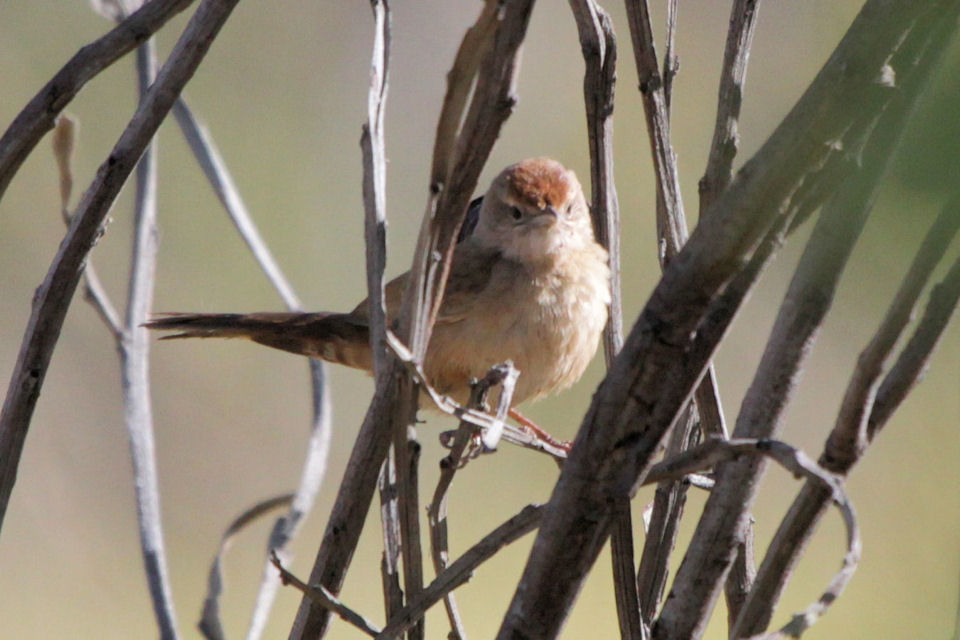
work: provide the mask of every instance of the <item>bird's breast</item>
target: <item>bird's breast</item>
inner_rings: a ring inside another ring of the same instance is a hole
[[[437,325],[427,354],[426,373],[438,390],[462,402],[469,396],[469,379],[482,377],[495,364],[511,359],[520,372],[514,395],[513,405],[567,388],[579,379],[595,354],[606,319],[610,295],[606,253],[597,245],[586,251],[565,255],[553,261],[530,265],[509,264],[496,266],[489,284],[477,298],[477,307],[457,322]]]

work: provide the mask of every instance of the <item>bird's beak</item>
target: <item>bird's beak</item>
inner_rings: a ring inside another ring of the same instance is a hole
[[[553,226],[559,218],[559,213],[554,207],[550,206],[540,210],[534,220],[538,225],[549,226]]]

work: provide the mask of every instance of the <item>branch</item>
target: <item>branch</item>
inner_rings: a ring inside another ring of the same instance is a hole
[[[883,321],[870,342],[860,355],[844,396],[835,425],[826,443],[821,462],[827,468],[837,473],[846,474],[861,457],[871,439],[867,427],[883,372],[895,346],[912,316],[918,299],[931,274],[960,228],[960,196],[956,196],[947,203],[927,233]]]
[[[919,72],[901,55],[919,42],[927,42],[931,32],[920,25],[932,22],[932,13],[915,24],[907,39],[897,43],[898,55],[888,57],[883,65],[898,76],[902,90],[890,93],[886,109],[860,134],[862,138],[848,141],[837,171],[848,176],[822,211],[785,298],[753,383],[746,394],[734,434],[738,437],[776,437],[783,412],[800,375],[802,365],[829,308],[837,283],[852,247],[872,207],[877,188],[900,137],[909,108],[919,95],[917,82],[928,75],[929,67]],[[711,494],[673,586],[670,599],[660,616],[654,638],[686,637],[705,624],[736,549],[743,539],[747,516],[763,466],[747,459],[718,468],[717,486]]]
[[[608,323],[604,333],[605,355],[608,366],[622,346],[623,340],[620,253],[620,213],[614,178],[613,145],[613,117],[617,51],[615,35],[609,15],[593,0],[569,0],[576,23],[585,64],[584,93],[591,164],[591,211],[598,242],[607,249],[609,256],[611,296]]]
[[[735,0],[732,6],[717,101],[718,105],[713,137],[705,171],[699,182],[700,214],[706,213],[732,179],[732,167],[739,145],[739,118],[744,92],[745,81],[750,49],[755,29],[760,0]]]
[[[760,0],[735,0],[732,6],[717,99],[717,114],[713,137],[704,175],[699,182],[699,207],[701,218],[716,200],[720,192],[728,186],[732,178],[732,167],[739,145],[738,122],[743,98],[747,67]],[[734,620],[755,576],[752,522],[752,516],[747,522],[743,541],[738,546],[737,556],[725,583],[725,593],[729,620]],[[716,435],[727,433],[714,371],[712,366],[698,387],[695,396],[701,416],[704,431]]]
[[[475,433],[476,427],[464,419],[457,430],[449,454],[440,462],[440,476],[427,512],[430,532],[431,552],[435,574],[439,575],[448,567],[449,549],[447,531],[447,496],[455,474],[466,462],[463,456]],[[515,381],[516,371],[510,364],[494,366],[486,376],[472,385],[469,407],[482,410],[491,387],[502,383],[512,377]],[[452,592],[444,595],[444,605],[451,628],[450,639],[464,639],[466,635]],[[498,407],[499,420],[503,420],[509,404],[508,399],[501,414]],[[512,398],[512,388],[508,395]]]
[[[102,223],[110,206],[178,94],[196,69],[235,4],[235,0],[205,0],[198,9],[129,123],[78,206],[73,222],[34,300],[34,306],[0,417],[0,521],[5,513],[30,420],[70,301],[78,283],[85,258],[99,236]]]
[[[71,158],[75,140],[75,123],[68,115],[61,115],[56,121],[52,140],[55,158],[58,166],[61,198],[61,215],[65,225],[69,228],[72,218],[69,206],[73,183],[71,164]],[[83,270],[84,298],[95,310],[113,337],[118,345],[122,337],[122,329],[120,317],[109,297],[92,263],[88,260]]]
[[[237,230],[265,274],[289,310],[300,310],[302,305],[298,297],[277,263],[272,253],[263,241],[235,183],[213,140],[205,126],[198,120],[185,100],[181,97],[174,103],[173,112],[182,133],[208,181]]]
[[[205,637],[212,640],[220,640],[226,637],[220,621],[219,599],[224,590],[224,583],[222,566],[224,558],[233,541],[234,537],[248,525],[260,517],[273,510],[291,504],[295,494],[285,494],[261,501],[246,510],[234,519],[222,535],[218,550],[208,572],[207,588],[201,618],[197,626]]]
[[[262,238],[230,173],[206,127],[202,125],[182,96],[174,103],[173,112],[181,131],[207,179],[234,225],[264,273],[288,309],[294,311],[303,308],[299,298]],[[313,411],[311,433],[296,495],[288,512],[276,520],[267,546],[289,563],[291,556],[285,549],[295,537],[304,518],[311,510],[326,471],[331,439],[331,413],[329,395],[326,388],[325,365],[321,360],[309,359]],[[257,595],[246,637],[251,640],[261,637],[279,585],[277,570],[269,559],[265,561]]]
[[[931,356],[936,347],[957,304],[957,290],[960,285],[960,265],[955,262],[949,273],[942,283],[931,292],[926,312],[910,340],[879,387],[867,425],[868,438],[871,442],[885,425],[887,421],[909,392],[922,377]]]
[[[689,471],[719,464],[745,454],[758,454],[774,459],[797,478],[806,478],[805,491],[810,487],[815,487],[840,509],[847,533],[847,550],[841,567],[819,599],[799,614],[780,630],[771,634],[753,637],[754,640],[790,637],[797,638],[818,620],[841,594],[856,570],[861,554],[861,542],[856,517],[842,482],[839,478],[815,463],[800,451],[782,442],[771,440],[737,439],[726,441],[713,439],[675,458],[671,462],[676,471],[682,470]],[[735,633],[731,637],[738,638],[742,636]]]
[[[494,17],[480,17],[476,33],[482,33],[487,44],[478,48],[485,51],[478,69],[475,89],[455,144],[449,139],[451,122],[460,122],[460,107],[467,102],[463,93],[470,91],[470,82],[450,84],[438,128],[428,202],[398,320],[398,337],[410,346],[418,363],[423,358],[443,291],[458,230],[481,170],[503,124],[514,106],[519,47],[524,38],[533,0],[517,0],[490,8]],[[392,434],[406,429],[414,416],[418,392],[403,363],[389,355],[385,381],[379,385],[359,433],[309,580],[337,593],[360,535],[376,484],[377,472],[386,455]],[[328,627],[329,613],[303,599],[290,638],[320,637]],[[462,60],[477,55],[461,46],[454,69],[472,68]],[[487,31],[482,26],[494,19],[494,26]]]
[[[136,168],[135,220],[126,316],[119,344],[124,413],[132,457],[139,529],[144,564],[161,638],[177,638],[176,622],[164,548],[149,373],[149,337],[143,324],[148,319],[153,299],[158,241],[157,214],[157,148],[154,140],[149,145]],[[137,50],[137,70],[140,102],[146,101],[150,85],[155,81],[157,65],[155,45],[152,37]]]
[[[755,583],[732,633],[733,638],[761,632],[772,618],[773,608],[815,527],[826,508],[830,497],[820,487],[807,485],[798,496],[780,526],[762,564]],[[924,317],[876,396],[867,424],[868,443],[876,432],[869,429],[881,400],[890,397],[882,391],[889,380],[898,379],[897,387],[906,390],[912,387],[946,327],[960,297],[960,260],[958,260],[943,281],[932,293]],[[957,213],[957,200],[953,199],[934,224],[921,246],[883,322],[871,342],[861,355],[861,360],[869,361],[875,357],[877,346],[890,340],[890,333],[904,315],[908,317],[932,269],[930,251],[934,262],[943,255],[946,243],[939,247],[941,234],[946,235],[948,243],[957,230],[944,216],[950,216],[960,223]],[[856,457],[844,455],[846,466],[840,472],[846,474],[866,449],[860,447]],[[860,381],[855,372],[847,393],[855,393]],[[828,455],[830,440],[821,458],[821,464],[834,462]],[[893,405],[898,405],[905,395],[905,391]]]
[[[378,637],[384,640],[397,637],[408,629],[431,607],[447,594],[469,580],[477,568],[502,548],[534,529],[538,525],[543,514],[543,507],[539,505],[528,505],[517,514],[498,527],[474,545],[437,577],[423,590],[418,598],[410,603],[389,622]]]
[[[305,595],[309,599],[330,612],[336,613],[339,617],[364,633],[372,637],[379,637],[381,631],[363,616],[349,608],[321,585],[309,585],[303,582],[283,567],[279,557],[273,555],[272,560],[279,573],[284,584],[291,584]]]
[[[140,45],[178,13],[184,10],[193,0],[152,0],[102,37],[80,49],[34,97],[17,116],[0,139],[0,198],[23,162],[46,132],[54,127],[56,118],[86,83],[114,62]]]
[[[606,540],[612,517],[610,506],[650,469],[651,459],[703,373],[717,342],[708,340],[695,355],[687,352],[716,297],[738,272],[775,221],[782,220],[791,198],[806,178],[814,174],[852,125],[873,119],[887,102],[889,90],[874,81],[921,6],[892,0],[870,0],[829,61],[780,126],[741,171],[667,268],[593,400],[553,493],[522,578],[500,631],[500,639],[523,633],[534,636],[554,637],[564,622],[584,578]]]
[[[670,126],[667,97],[657,58],[647,0],[627,0],[626,5],[645,116],[652,157],[657,180],[657,223],[658,255],[661,266],[667,264],[679,251],[688,236],[680,188],[676,157],[670,139]]]

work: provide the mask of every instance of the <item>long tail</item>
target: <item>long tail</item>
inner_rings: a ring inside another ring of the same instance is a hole
[[[161,339],[173,339],[199,337],[245,338],[264,345],[290,352],[366,370],[372,370],[372,361],[369,344],[369,327],[366,321],[350,314],[334,313],[279,313],[266,312],[246,314],[199,314],[181,313],[163,314],[144,324],[149,329],[179,332]]]

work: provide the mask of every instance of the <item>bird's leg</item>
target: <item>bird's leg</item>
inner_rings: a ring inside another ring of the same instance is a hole
[[[529,434],[541,440],[554,447],[556,447],[568,453],[572,445],[572,441],[563,441],[557,439],[530,420],[522,415],[516,409],[511,408],[507,414],[513,419]]]

